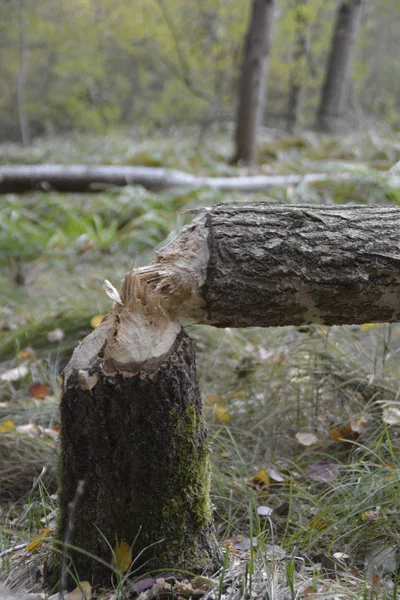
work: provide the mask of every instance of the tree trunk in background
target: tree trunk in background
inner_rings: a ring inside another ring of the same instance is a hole
[[[17,79],[17,104],[20,128],[21,136],[21,140],[24,146],[28,146],[31,141],[31,137],[29,123],[25,108],[25,99],[26,81],[28,61],[28,47],[26,29],[26,16],[25,12],[26,8],[26,0],[20,0],[20,64]]]
[[[329,325],[400,321],[400,211],[399,207],[280,205],[276,203],[220,204],[200,211],[196,218],[168,245],[159,251],[153,264],[139,269],[140,278],[149,283],[150,289],[166,296],[167,311],[176,318],[222,327],[277,326],[317,323]]]
[[[317,126],[324,131],[334,131],[338,124],[339,120],[343,115],[346,105],[348,86],[356,39],[360,27],[362,10],[363,0],[343,0],[340,4],[337,15],[331,46],[317,119]]]
[[[262,119],[265,96],[268,65],[274,18],[274,0],[253,0],[250,21],[246,39],[245,53],[239,88],[239,97],[235,140],[236,148],[232,162],[242,161],[249,165],[255,164],[256,158],[256,141],[257,129]]]
[[[112,554],[108,542],[113,549],[121,541],[131,545],[135,571],[142,566],[147,571],[162,569],[215,572],[220,566],[220,552],[215,535],[209,491],[210,485],[209,449],[196,373],[195,356],[191,340],[187,337],[179,323],[170,321],[163,308],[163,299],[157,294],[147,296],[147,287],[140,284],[136,276],[131,273],[126,276],[121,292],[122,305],[116,302],[106,320],[78,346],[64,372],[64,387],[61,405],[60,519],[58,539],[101,558],[109,567],[88,555],[69,547],[67,552],[80,579],[99,585],[110,585]],[[80,481],[84,482],[83,491],[70,522],[70,508]]]
[[[288,100],[287,117],[288,129],[293,130],[296,126],[299,116],[301,105],[301,96],[303,84],[305,64],[308,46],[307,42],[308,36],[308,18],[305,11],[309,0],[297,0],[295,11],[295,32],[294,49],[291,64],[291,69]]]

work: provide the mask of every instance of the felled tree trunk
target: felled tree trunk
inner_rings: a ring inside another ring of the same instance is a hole
[[[193,221],[168,245],[160,251],[152,264],[139,270],[140,279],[148,282],[149,288],[165,295],[168,312],[176,318],[222,327],[277,326],[317,323],[329,325],[400,321],[400,211],[398,207],[281,205],[273,203],[221,204],[200,211]]]
[[[321,173],[278,175],[266,175],[231,177],[203,177],[172,169],[145,167],[114,166],[106,165],[95,166],[79,165],[13,165],[9,166],[0,166],[0,194],[13,193],[20,193],[32,190],[56,190],[62,192],[97,192],[101,189],[112,186],[141,185],[150,189],[160,189],[174,187],[193,189],[204,187],[225,191],[233,190],[247,192],[268,190],[278,186],[288,186],[325,181],[358,181],[362,178],[361,174],[348,172],[340,173]],[[389,173],[374,173],[374,176],[386,177],[386,181],[393,187],[400,187],[400,177]]]
[[[220,563],[220,552],[214,532],[212,510],[209,493],[210,481],[209,451],[195,367],[195,357],[191,340],[187,337],[179,323],[170,320],[163,307],[163,298],[156,294],[150,295],[133,273],[126,275],[121,292],[120,303],[116,302],[107,318],[76,350],[64,373],[64,389],[61,404],[60,520],[58,534],[60,540],[68,539],[68,558],[81,579],[108,586],[111,581],[112,549],[123,542],[132,546],[133,570],[180,569],[198,572],[216,570]],[[84,482],[82,495],[75,500],[74,514],[71,519],[70,510],[80,481]],[[100,557],[108,567],[86,553]]]

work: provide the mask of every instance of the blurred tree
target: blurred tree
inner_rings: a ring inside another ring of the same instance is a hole
[[[295,34],[293,54],[291,64],[287,112],[287,119],[289,131],[294,129],[298,121],[300,111],[301,95],[304,83],[305,74],[305,65],[307,57],[308,45],[308,38],[309,16],[307,10],[308,0],[296,0],[294,20]]]
[[[239,96],[235,138],[236,149],[232,162],[242,161],[250,166],[256,162],[256,139],[257,129],[261,122],[262,118],[265,98],[269,55],[270,51],[274,17],[275,4],[274,0],[253,0],[252,4],[251,13],[246,39],[244,57],[239,87]]]
[[[20,13],[19,17],[20,25],[20,63],[17,78],[17,103],[22,144],[25,146],[30,145],[31,137],[28,117],[25,108],[25,103],[26,85],[28,62],[28,56],[29,52],[27,34],[27,25],[26,0],[20,0],[19,5]]]
[[[351,67],[357,35],[360,27],[363,0],[343,0],[339,5],[328,61],[317,118],[317,125],[321,130],[332,131],[337,127],[339,118],[343,116],[346,105]]]

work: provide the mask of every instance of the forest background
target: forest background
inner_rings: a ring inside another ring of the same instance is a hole
[[[1,45],[0,140],[19,139],[21,111],[26,117],[30,136],[77,130],[101,134],[116,126],[131,126],[134,132],[175,125],[196,124],[203,128],[213,123],[223,124],[233,121],[249,6],[245,0],[197,1],[188,3],[183,0],[137,0],[133,3],[122,0],[72,0],[66,4],[20,0],[16,2],[3,1],[0,19]],[[284,124],[289,84],[295,71],[304,88],[300,123],[304,125],[312,124],[317,107],[338,4],[333,0],[310,0],[301,7],[307,26],[307,52],[301,65],[293,59],[296,37],[296,19],[299,2],[283,0],[277,4],[268,78],[268,101],[264,112],[269,124]],[[400,66],[394,48],[398,45],[400,22],[400,6],[395,0],[365,3],[352,71],[347,116],[358,122],[364,117],[373,115],[393,125],[399,125],[398,105],[400,101]]]

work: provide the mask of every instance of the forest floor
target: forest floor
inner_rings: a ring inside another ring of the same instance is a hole
[[[185,325],[196,343],[199,375],[212,445],[213,476],[212,493],[218,534],[225,553],[224,568],[205,589],[192,597],[223,600],[244,598],[398,599],[398,567],[400,480],[400,406],[398,402],[400,325],[371,323],[360,326],[332,327],[314,326],[240,330]],[[54,456],[57,439],[61,373],[74,346],[98,324],[111,305],[102,287],[105,278],[117,286],[130,266],[147,264],[154,252],[191,219],[185,211],[218,202],[263,200],[273,202],[400,204],[400,190],[391,188],[379,174],[400,160],[400,142],[396,132],[373,130],[337,137],[304,133],[298,136],[265,130],[261,144],[259,173],[273,174],[351,171],[360,176],[354,180],[306,184],[254,194],[223,193],[204,188],[192,191],[170,190],[154,193],[137,186],[109,189],[97,194],[66,194],[46,192],[1,196],[0,207],[0,567],[5,572],[18,556],[17,546],[24,545],[25,556],[45,548],[57,514]],[[29,150],[10,144],[0,146],[0,164],[75,163],[166,166],[206,175],[240,175],[247,170],[227,165],[231,148],[229,136],[199,137],[188,130],[142,140],[116,134],[103,139],[78,136],[38,141]],[[139,587],[130,589],[130,598],[139,595]]]

